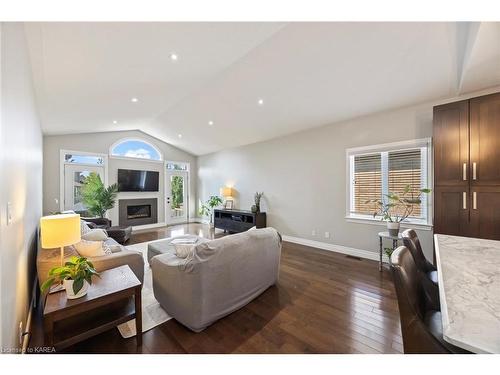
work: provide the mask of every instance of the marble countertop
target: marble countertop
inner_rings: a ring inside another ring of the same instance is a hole
[[[444,339],[452,344],[476,353],[500,353],[500,241],[444,235],[435,235],[436,260],[437,260]]]

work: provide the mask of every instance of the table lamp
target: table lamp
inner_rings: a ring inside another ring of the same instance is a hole
[[[223,187],[220,189],[220,193],[225,199],[225,207],[228,208],[228,202],[230,202],[230,208],[234,208],[232,207],[233,203],[233,191],[232,187]]]
[[[64,247],[75,244],[81,241],[80,215],[76,214],[60,214],[56,215],[45,216],[40,219],[41,243],[42,248],[47,249],[60,248],[60,265],[64,267]]]

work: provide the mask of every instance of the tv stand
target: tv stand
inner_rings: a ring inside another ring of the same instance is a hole
[[[258,228],[266,228],[266,212],[253,213],[252,211],[244,210],[214,209],[214,224],[215,228],[222,229],[231,233],[236,233],[243,232],[255,226]]]

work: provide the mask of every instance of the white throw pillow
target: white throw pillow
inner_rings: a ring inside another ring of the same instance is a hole
[[[254,226],[249,229],[247,230],[250,231],[258,229],[256,227],[256,226]]]
[[[103,242],[99,241],[89,241],[83,240],[78,243],[74,245],[80,256],[85,257],[97,257],[101,256],[106,255],[104,250],[103,247]]]
[[[191,244],[174,244],[175,253],[177,257],[182,258],[186,258],[194,251],[195,245]]]
[[[105,255],[111,255],[113,252],[111,246],[106,243],[107,242],[102,242],[103,252],[104,250]]]
[[[82,234],[81,238],[84,240],[91,241],[104,241],[108,239],[108,236],[106,231],[102,229],[98,228],[94,229],[90,229],[87,233],[83,234]]]
[[[111,253],[116,253],[120,252],[125,248],[121,245],[119,244],[113,245],[115,244],[111,244],[103,243],[107,246],[109,246]]]
[[[89,228],[87,224],[84,220],[80,220],[80,224],[81,236],[85,235],[86,233],[90,232],[91,229]]]

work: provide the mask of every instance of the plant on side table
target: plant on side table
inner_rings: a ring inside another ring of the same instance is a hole
[[[114,206],[117,198],[118,186],[116,183],[107,187],[105,187],[99,175],[92,171],[86,178],[82,187],[81,192],[82,201],[90,214],[103,218],[107,210],[112,209]]]
[[[387,228],[391,236],[398,236],[400,228],[400,223],[410,217],[413,212],[416,205],[420,205],[422,202],[422,194],[429,194],[432,190],[427,188],[415,190],[408,184],[404,189],[402,194],[391,193],[384,195],[385,199],[375,199],[366,201],[366,203],[374,203],[377,208],[372,217],[380,216],[381,220],[387,222]]]
[[[213,212],[214,208],[222,204],[223,202],[222,198],[218,196],[210,196],[210,198],[203,204],[201,206],[199,210],[199,214],[203,216],[209,216],[210,220],[210,226],[213,226]]]
[[[388,258],[389,260],[389,264],[392,264],[391,260],[391,256],[395,249],[390,248],[388,247],[384,247],[384,252]]]
[[[82,297],[86,295],[89,287],[92,283],[92,276],[96,276],[100,277],[93,264],[86,258],[73,256],[70,260],[66,262],[64,266],[55,267],[50,270],[48,276],[50,277],[42,284],[41,289],[43,293],[50,288],[55,282],[62,282],[65,289],[68,299],[74,299]]]

